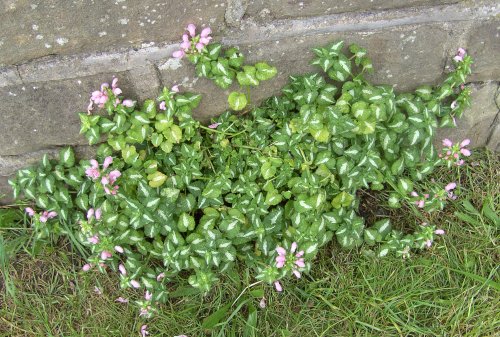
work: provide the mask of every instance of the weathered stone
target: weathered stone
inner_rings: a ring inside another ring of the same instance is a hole
[[[133,91],[129,89],[130,85],[126,80],[125,73],[108,74],[104,73],[96,76],[48,82],[42,82],[35,85],[15,86],[0,88],[0,97],[3,97],[0,113],[2,120],[0,124],[0,155],[15,155],[35,151],[57,145],[69,145],[86,144],[87,140],[79,134],[80,122],[77,112],[85,111],[89,101],[90,92],[99,88],[101,82],[110,82],[113,74],[123,79],[118,84],[130,97],[134,98]]]
[[[375,1],[359,0],[338,0],[334,1],[312,0],[307,1],[295,0],[277,0],[273,1],[261,0],[250,1],[247,11],[247,16],[263,21],[271,19],[282,19],[317,16],[341,13],[361,11],[371,11],[412,7],[419,6],[431,6],[457,3],[463,0],[379,0]]]
[[[461,141],[467,138],[471,140],[471,147],[481,147],[487,145],[488,139],[490,135],[493,131],[495,118],[499,112],[499,102],[495,102],[495,97],[498,93],[499,85],[496,81],[483,84],[471,84],[472,90],[471,98],[472,102],[471,107],[466,110],[462,118],[457,120],[457,128],[438,129],[434,144],[437,148],[441,148],[442,139],[447,138],[455,142]],[[494,150],[498,148],[500,141],[497,135],[496,138],[490,137],[488,147]]]
[[[0,155],[0,176],[8,176],[14,173],[18,170],[27,166],[32,165],[40,161],[45,154],[48,154],[51,159],[56,158],[60,149],[45,149],[34,152],[26,153],[21,155],[11,156],[4,156]]]
[[[0,87],[13,85],[22,84],[22,82],[18,72],[17,68],[13,66],[9,67],[0,68]]]
[[[500,80],[500,17],[496,16],[489,19],[478,22],[471,30],[469,35],[469,39],[466,47],[468,51],[474,58],[473,71],[471,78],[472,81]]]
[[[496,115],[490,128],[491,130],[486,143],[487,147],[494,151],[500,152],[500,84],[498,84],[496,92],[494,96],[494,101],[497,111]]]
[[[202,0],[168,1],[153,0],[131,1],[118,0],[114,1],[58,1],[52,0],[31,3],[27,1],[14,1],[4,2],[5,6],[0,8],[0,23],[2,31],[0,54],[0,64],[17,64],[24,61],[52,54],[67,54],[100,51],[115,47],[137,48],[147,44],[169,41],[177,41],[188,23],[209,25],[216,31],[220,31],[224,24],[225,0]]]
[[[247,8],[248,4],[246,0],[228,0],[227,3],[227,8],[225,14],[225,20],[228,25],[233,26],[239,26],[240,22],[244,15]]]
[[[9,184],[8,185],[8,181],[12,176],[0,176],[0,205],[4,205],[13,204],[15,201],[12,196],[12,190]]]
[[[139,101],[143,101],[149,98],[153,98],[157,95],[161,88],[161,85],[158,72],[156,67],[151,64],[149,64],[143,67],[131,69],[128,73],[127,77],[132,86],[135,96]]]
[[[491,132],[490,137],[488,140],[487,147],[493,151],[500,152],[500,123],[499,121],[500,117],[497,113],[496,122],[494,122],[494,125]]]

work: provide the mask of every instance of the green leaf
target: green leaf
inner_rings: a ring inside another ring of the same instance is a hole
[[[179,232],[185,232],[194,230],[195,224],[195,220],[193,217],[186,213],[182,213],[179,218],[177,225]]]
[[[179,144],[182,139],[182,131],[180,127],[174,124],[173,124],[163,133],[168,141],[173,144],[175,143]]]
[[[277,74],[277,70],[275,67],[271,66],[264,62],[260,62],[260,63],[255,64],[256,72],[256,78],[261,81],[268,80],[272,78]]]
[[[267,193],[265,202],[266,204],[271,206],[278,205],[282,200],[283,199],[280,193],[276,190],[272,190]]]
[[[271,178],[275,175],[276,171],[276,167],[274,167],[271,163],[271,162],[266,161],[261,167],[260,172],[261,170],[261,176],[262,174],[263,178],[267,180]]]
[[[228,303],[222,307],[203,320],[202,327],[204,329],[213,329],[226,315],[228,311],[231,307],[231,303]]]
[[[153,118],[155,117],[157,113],[156,108],[156,104],[154,100],[149,99],[145,101],[143,105],[143,111],[147,116],[149,118]]]
[[[241,86],[258,86],[259,84],[259,80],[257,79],[255,67],[244,66],[245,71],[243,72],[238,72],[236,75],[238,82]]]
[[[228,101],[229,105],[232,109],[236,111],[240,111],[244,109],[246,107],[247,103],[247,99],[245,95],[245,94],[237,92],[232,92],[228,97]]]
[[[410,193],[413,189],[413,182],[406,178],[400,178],[398,182],[398,187],[399,189],[402,194],[406,194]]]
[[[154,188],[159,187],[164,184],[168,177],[164,174],[158,171],[154,173],[147,176],[147,177],[149,181],[149,186],[153,187]]]
[[[71,147],[67,147],[62,150],[59,152],[60,162],[66,167],[70,167],[74,166],[75,162],[75,157],[74,152]]]
[[[331,204],[334,208],[338,209],[341,207],[349,207],[354,199],[354,196],[344,191],[340,193],[332,200]]]

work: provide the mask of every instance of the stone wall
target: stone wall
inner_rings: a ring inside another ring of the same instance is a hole
[[[274,79],[264,83],[251,95],[255,101],[279,92],[289,75],[315,70],[308,64],[312,56],[310,48],[340,39],[365,45],[373,60],[376,73],[371,77],[374,82],[394,84],[396,90],[410,90],[423,83],[435,84],[442,79],[457,48],[464,46],[475,59],[474,72],[470,79],[473,90],[473,106],[459,123],[458,130],[442,130],[441,136],[449,135],[455,140],[470,137],[475,145],[500,150],[499,84],[500,80],[500,6],[497,1],[423,0],[247,0],[194,0],[180,1],[140,0],[72,0],[1,0],[0,5],[0,95],[0,194],[8,193],[7,177],[21,167],[37,161],[45,152],[54,153],[61,146],[74,145],[81,154],[89,153],[84,138],[78,135],[79,121],[76,112],[85,110],[89,99],[89,93],[113,76],[119,77],[120,86],[128,97],[140,100],[154,96],[162,87],[181,83],[184,89],[202,93],[205,97],[196,112],[198,118],[206,120],[227,108],[226,97],[211,81],[195,78],[192,65],[171,58],[186,25],[191,22],[212,27],[216,39],[227,45],[238,45],[251,62],[265,60],[277,66],[280,74]]]

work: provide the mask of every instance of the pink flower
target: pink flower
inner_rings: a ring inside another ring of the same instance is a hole
[[[112,253],[108,251],[105,250],[101,252],[101,259],[103,260],[107,260],[107,259],[112,257]]]
[[[163,100],[161,103],[160,101],[159,108],[161,110],[166,110],[166,104]]]
[[[32,208],[28,207],[26,209],[25,207],[25,212],[31,217],[35,215],[35,211]]]
[[[117,170],[114,170],[110,172],[108,176],[109,176],[109,180],[110,184],[114,184],[118,177],[119,178],[121,176],[121,172]]]
[[[418,193],[415,191],[413,191],[409,194],[414,197],[418,197]]]
[[[96,220],[99,220],[101,218],[102,212],[100,208],[97,208],[95,211],[95,216]]]
[[[208,45],[212,37],[209,36],[212,32],[210,28],[211,27],[207,27],[203,29],[200,35],[200,43],[204,45]]]
[[[443,146],[450,147],[454,146],[452,145],[454,144],[450,141],[452,140],[447,139],[443,139]]]
[[[150,301],[152,298],[152,293],[147,290],[145,293],[144,298],[148,301]]]
[[[222,124],[220,123],[213,123],[212,125],[211,123],[208,127],[208,128],[215,129],[220,125]]]
[[[105,193],[109,195],[116,195],[119,188],[119,186],[113,186],[111,189],[106,186],[104,188]]]
[[[92,265],[90,264],[85,264],[82,268],[83,271],[85,272],[89,271],[92,267]]]
[[[132,287],[136,288],[136,289],[140,287],[140,283],[139,282],[135,280],[131,280],[130,283]]]
[[[292,271],[293,273],[296,277],[297,278],[301,278],[301,274],[298,270],[294,270]]]
[[[470,143],[470,139],[466,139],[462,141],[460,145],[461,149],[462,148],[469,145]]]
[[[445,233],[445,231],[441,229],[436,229],[434,233],[438,235],[444,235]]]
[[[263,309],[265,308],[267,303],[266,304],[266,300],[264,297],[260,300],[259,305],[259,307]]]
[[[189,41],[183,41],[180,46],[182,46],[180,47],[184,50],[188,50],[191,46],[191,42]]]
[[[188,34],[192,37],[195,37],[196,33],[196,26],[193,24],[188,24],[188,27],[187,25],[186,30],[190,33]]]
[[[142,325],[140,330],[141,336],[141,337],[145,337],[150,334],[149,333],[147,330],[147,325]]]
[[[459,62],[463,61],[463,59],[466,53],[465,49],[461,48],[459,48],[456,55],[453,59],[457,62]]]
[[[124,276],[128,275],[127,274],[127,272],[125,266],[123,264],[119,264],[118,268],[120,273]]]
[[[278,255],[276,258],[276,267],[279,268],[283,268],[286,262],[286,254],[287,254],[286,250],[282,247],[278,246],[276,249]]]
[[[102,295],[102,291],[99,287],[95,286],[94,288],[94,292],[99,295]]]
[[[275,281],[274,284],[275,287],[278,292],[282,292],[283,289],[279,281]]]
[[[171,91],[177,93],[179,92],[179,85],[174,85],[173,87],[172,85]]]
[[[300,268],[304,268],[305,266],[304,258],[298,258],[294,263]]]
[[[125,99],[125,101],[124,99],[122,103],[125,107],[129,107],[130,108],[134,106],[135,105],[135,101],[133,101],[130,99]]]
[[[115,302],[124,303],[128,303],[129,301],[127,298],[119,297],[115,300]]]
[[[159,274],[156,278],[159,283],[165,276],[165,275],[163,272]]]
[[[210,27],[208,27],[204,28],[201,32],[200,37],[205,38],[209,36],[212,32]]]
[[[104,170],[108,168],[112,163],[113,162],[113,158],[110,156],[109,156],[105,158],[103,164],[103,168]]]
[[[86,214],[87,220],[90,220],[94,215],[94,210],[95,209],[91,208],[87,211],[87,216]]]
[[[278,255],[280,256],[276,257],[276,267],[279,268],[283,268],[286,262],[286,256],[282,255]]]
[[[112,82],[112,91],[115,96],[117,96],[122,93],[122,91],[121,89],[117,87],[118,78],[114,78]]]
[[[172,56],[175,58],[181,59],[182,58],[186,55],[185,54],[184,50],[179,50],[174,52],[173,52]]]
[[[99,243],[100,240],[99,239],[98,235],[95,235],[89,238],[88,239],[89,242],[95,245]]]
[[[448,192],[456,188],[456,184],[457,183],[454,182],[450,183],[445,186],[445,190]]]
[[[91,159],[90,161],[91,167],[87,168],[85,172],[87,176],[88,177],[94,180],[96,180],[100,175],[99,166],[98,162],[94,159]]]
[[[123,253],[124,251],[124,250],[121,246],[115,245],[117,246],[114,246],[115,251],[117,251],[119,253]]]
[[[200,42],[195,45],[195,46],[198,51],[198,52],[202,52],[203,49],[205,45],[202,43]]]
[[[432,240],[427,240],[425,243],[425,244],[429,249],[432,245]]]
[[[471,154],[471,150],[464,148],[470,144],[470,139],[464,139],[460,144],[460,153],[461,153],[465,156],[470,156]]]
[[[200,39],[200,43],[206,46],[206,44],[207,46],[212,38],[213,37],[203,37],[201,38]]]
[[[42,223],[46,223],[48,220],[49,219],[53,218],[58,215],[57,214],[57,213],[53,211],[49,212],[44,210],[40,216],[40,220]]]

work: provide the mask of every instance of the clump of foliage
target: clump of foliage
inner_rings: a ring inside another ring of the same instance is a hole
[[[92,252],[83,270],[111,271],[120,275],[121,286],[144,289],[144,298],[138,301],[143,316],[149,317],[154,311],[154,303],[168,300],[171,279],[183,272],[192,286],[207,293],[221,274],[228,272],[239,262],[254,271],[255,278],[282,290],[281,279],[311,270],[318,249],[335,239],[343,249],[351,249],[365,245],[367,254],[382,257],[392,253],[406,258],[412,249],[430,248],[436,236],[445,232],[426,222],[409,233],[393,229],[389,218],[368,224],[359,214],[360,190],[388,190],[388,206],[396,208],[406,201],[427,212],[442,208],[457,186],[452,182],[445,187],[435,186],[432,191],[419,191],[418,183],[436,167],[457,160],[456,152],[468,157],[467,141],[455,146],[446,139],[444,153],[438,154],[432,142],[437,126],[452,126],[468,104],[470,91],[463,86],[472,61],[464,52],[442,84],[434,87],[423,85],[411,93],[396,94],[391,86],[371,84],[363,75],[373,69],[365,49],[353,44],[345,49],[343,41],[313,50],[317,57],[313,61],[323,72],[292,77],[280,96],[270,97],[260,106],[249,109],[245,118],[229,111],[222,114],[208,128],[193,118],[192,114],[202,97],[193,93],[180,93],[178,87],[165,88],[155,100],[147,100],[141,105],[122,97],[116,78],[93,93],[88,113],[80,113],[81,131],[92,144],[98,144],[96,159],[76,161],[72,148],[63,149],[58,160],[44,157],[40,166],[20,170],[11,183],[16,198],[23,195],[42,213],[29,209],[39,241],[61,233],[74,236]],[[188,56],[195,65],[198,75],[208,77],[225,89],[236,78],[241,85],[255,85],[274,76],[276,69],[264,63],[248,66],[243,65],[243,57],[236,47],[222,51],[221,44],[211,43],[207,31],[199,36],[188,26],[189,35],[176,57]],[[230,94],[229,103],[234,110],[244,109],[243,99],[234,100]],[[93,103],[104,109],[108,115],[91,114]],[[69,230],[61,232],[59,223]]]

